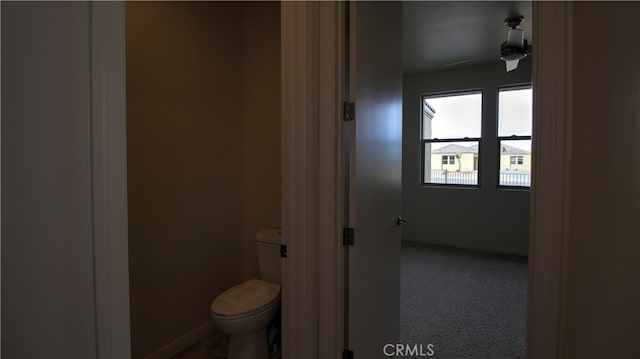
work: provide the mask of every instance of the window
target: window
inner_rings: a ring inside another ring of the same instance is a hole
[[[452,165],[455,164],[455,156],[451,155],[443,155],[442,158],[442,163],[443,165],[452,164]]]
[[[478,186],[478,162],[482,117],[482,95],[480,91],[443,95],[423,96],[422,101],[423,112],[422,121],[422,161],[423,165],[422,184],[472,185]]]
[[[522,165],[524,162],[524,156],[510,156],[510,164],[515,165],[513,164],[518,164]]]
[[[529,187],[531,180],[531,151],[532,117],[532,87],[507,88],[499,90],[498,121],[499,163],[499,186]]]

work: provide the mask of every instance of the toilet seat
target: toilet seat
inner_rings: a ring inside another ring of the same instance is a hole
[[[227,290],[217,297],[212,303],[210,309],[211,315],[219,318],[228,320],[245,318],[271,308],[275,304],[279,303],[280,297],[280,286],[276,284],[256,279],[252,279]]]

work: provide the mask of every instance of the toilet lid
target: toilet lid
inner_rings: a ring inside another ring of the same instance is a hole
[[[271,304],[280,297],[280,286],[269,282],[255,279],[252,279],[227,290],[217,297],[211,305],[211,311],[216,314],[224,316],[235,316],[250,313],[261,309]]]

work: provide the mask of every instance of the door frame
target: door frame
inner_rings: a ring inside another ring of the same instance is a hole
[[[533,63],[534,107],[533,151],[535,155],[532,171],[534,179],[532,184],[530,212],[529,293],[527,327],[527,357],[561,357],[567,281],[567,259],[570,181],[572,111],[570,107],[572,62],[572,3],[532,2],[533,12],[535,54]],[[339,244],[341,237],[335,226],[339,221],[305,223],[305,225],[318,225],[329,233],[334,233],[334,238],[304,235],[305,231],[295,227],[304,217],[300,209],[312,210],[320,207],[320,199],[341,197],[340,187],[323,187],[321,196],[309,196],[308,188],[293,184],[303,184],[309,179],[304,177],[315,167],[318,171],[330,161],[341,158],[343,149],[337,129],[335,139],[323,138],[318,141],[301,141],[294,134],[304,133],[308,126],[332,126],[322,120],[336,123],[335,118],[306,117],[303,109],[293,110],[297,104],[305,109],[320,104],[327,106],[326,111],[340,114],[342,103],[334,98],[336,93],[292,91],[305,89],[317,73],[322,53],[304,50],[317,50],[321,43],[339,54],[340,47],[333,31],[318,33],[296,43],[296,31],[317,29],[312,23],[321,19],[312,4],[284,2],[282,6],[283,146],[283,226],[295,239],[295,246],[308,250],[327,245],[327,240]],[[312,358],[317,357],[319,350],[305,352],[303,348],[321,348],[327,339],[318,332],[297,330],[301,324],[297,322],[305,312],[300,308],[317,308],[319,295],[327,296],[316,288],[310,288],[306,278],[318,278],[316,283],[332,283],[332,297],[323,302],[323,313],[340,313],[342,309],[339,299],[343,280],[334,270],[340,268],[341,248],[325,248],[322,261],[306,262],[300,260],[288,262],[283,279],[289,287],[284,290],[283,311],[285,331],[283,352],[288,359],[303,353]],[[339,77],[342,73],[342,63],[335,59],[335,72],[322,72],[322,79]],[[321,207],[328,213],[342,211],[343,201],[332,200],[333,208]],[[309,162],[302,156],[295,156],[295,152],[320,154],[316,161]],[[342,318],[333,318],[330,326],[340,331]],[[337,167],[333,184],[342,181],[342,174]],[[339,337],[325,344],[332,345],[340,342]],[[294,168],[307,168],[307,172],[294,172]],[[327,264],[336,265],[332,271]],[[296,49],[307,55],[296,53]],[[332,155],[323,157],[327,152]]]
[[[283,353],[286,358],[339,357],[342,348],[343,294],[341,228],[343,207],[341,126],[343,67],[341,62],[342,54],[343,11],[341,2],[281,2],[282,118],[282,196],[283,240],[289,250],[283,269]],[[564,340],[563,333],[567,279],[566,275],[569,213],[571,138],[572,112],[570,106],[571,91],[572,3],[533,2],[534,42],[536,50],[533,67],[534,99],[534,178],[531,193],[531,218],[529,292],[527,330],[527,357],[559,357]],[[127,226],[126,211],[126,143],[124,99],[126,87],[124,76],[124,3],[92,3],[92,110],[95,210],[96,302],[99,357],[130,357]]]
[[[572,147],[571,130],[573,119],[572,105],[573,39],[573,2],[553,2],[533,1],[533,41],[535,52],[533,60],[533,90],[534,96],[532,149],[533,153],[530,213],[529,268],[529,284],[527,324],[527,358],[558,358],[563,357],[566,304],[568,254],[570,218],[571,168]]]
[[[343,248],[341,238],[343,219],[342,103],[343,95],[343,39],[344,27],[343,2],[281,2],[281,32],[282,120],[281,124],[282,158],[282,213],[283,241],[287,248],[287,257],[284,261],[282,282],[283,354],[285,358],[336,358],[341,356],[343,344]]]
[[[94,274],[94,299],[96,334],[96,353],[98,358],[131,358],[129,298],[128,242],[127,200],[126,109],[125,44],[125,2],[89,2],[89,42],[90,50],[89,79],[90,111],[89,115],[91,152],[92,230]]]

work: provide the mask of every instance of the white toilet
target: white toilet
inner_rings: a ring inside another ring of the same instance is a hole
[[[280,303],[281,263],[280,251],[281,239],[281,230],[274,228],[260,230],[256,235],[256,242],[260,279],[252,279],[227,290],[220,295],[212,302],[210,312],[217,327],[220,331],[230,336],[227,359],[268,359],[267,336],[267,327],[277,313]]]

